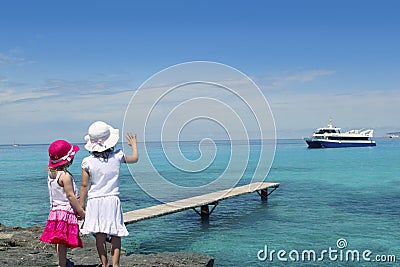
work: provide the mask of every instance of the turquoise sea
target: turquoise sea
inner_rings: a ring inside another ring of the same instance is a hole
[[[268,202],[261,202],[259,196],[255,193],[221,201],[208,222],[202,222],[194,211],[189,210],[128,225],[130,236],[123,239],[123,246],[131,253],[152,253],[166,251],[191,251],[213,255],[215,259],[215,266],[399,266],[400,258],[400,139],[376,138],[377,146],[368,148],[308,149],[303,140],[278,140],[274,162],[266,181],[281,182],[280,188],[270,195]],[[21,145],[17,147],[0,145],[0,222],[6,225],[30,226],[37,224],[44,225],[48,214],[49,204],[46,181],[47,145]],[[215,178],[227,163],[226,151],[230,148],[229,142],[216,142],[218,151],[212,167],[198,174],[190,174],[177,170],[162,157],[162,146],[156,142],[147,147],[151,154],[159,156],[157,168],[176,183],[199,185]],[[124,212],[153,205],[159,203],[140,189],[132,178],[127,166],[123,166],[121,172],[121,196]],[[186,157],[193,160],[200,156],[197,143],[183,142],[180,147]],[[81,144],[81,148],[70,170],[80,184],[80,165],[82,158],[88,155]],[[132,168],[135,176],[152,175],[139,163]],[[252,142],[250,161],[259,155],[258,142]],[[243,184],[252,168],[248,167],[244,175]]]

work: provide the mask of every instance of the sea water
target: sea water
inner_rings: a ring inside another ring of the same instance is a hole
[[[215,266],[398,266],[400,259],[400,139],[377,139],[377,147],[325,149],[307,149],[303,140],[278,140],[275,157],[266,181],[281,183],[281,187],[271,194],[267,202],[262,202],[256,193],[245,195],[222,201],[213,212],[208,222],[202,222],[194,211],[189,210],[127,225],[130,236],[123,238],[123,247],[130,253],[154,253],[168,251],[190,251],[209,254],[215,257]],[[37,224],[45,225],[49,209],[49,200],[46,182],[47,150],[48,145],[22,145],[17,147],[0,145],[0,222],[6,225],[30,226]],[[229,160],[230,142],[217,142],[217,152],[213,165],[200,173],[188,173],[178,170],[164,158],[161,144],[154,143],[147,146],[148,152],[157,164],[156,168],[172,182],[186,186],[200,186],[216,178]],[[126,165],[121,167],[121,199],[124,212],[158,204],[157,200],[145,193],[132,177]],[[196,142],[183,142],[180,146],[183,155],[193,161],[202,155]],[[80,162],[88,153],[81,147],[70,170],[80,185]],[[142,166],[140,162],[132,166],[132,174],[137,177],[145,177],[154,174]],[[255,164],[253,158],[259,155],[259,142],[252,142],[249,163]],[[246,169],[239,184],[249,182],[254,165]],[[139,153],[143,152],[143,144],[139,144]],[[208,148],[215,149],[215,145]]]

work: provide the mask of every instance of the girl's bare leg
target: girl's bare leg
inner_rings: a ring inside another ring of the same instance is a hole
[[[101,233],[97,233],[95,234],[96,240],[96,245],[98,253],[99,256],[103,267],[108,267],[107,250],[106,243],[105,243],[107,235],[108,234]]]
[[[112,236],[111,241],[111,249],[112,261],[113,267],[118,267],[119,265],[120,256],[121,244],[121,237],[116,236]]]
[[[56,250],[58,257],[58,266],[61,267],[65,267],[66,265],[66,261],[67,261],[66,257],[67,253],[67,246],[64,244],[57,244],[56,246]]]

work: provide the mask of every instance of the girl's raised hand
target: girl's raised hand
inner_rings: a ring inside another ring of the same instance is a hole
[[[132,132],[128,132],[130,133],[127,133],[126,137],[128,141],[128,145],[130,146],[134,146],[132,145],[136,146],[136,134],[132,134]]]
[[[138,160],[138,154],[137,145],[136,134],[132,134],[132,132],[128,132],[130,133],[127,133],[126,137],[128,141],[128,145],[131,146],[132,151],[131,155],[127,155],[127,154],[124,155],[125,159],[125,163],[129,163],[128,164],[132,163],[136,163]]]

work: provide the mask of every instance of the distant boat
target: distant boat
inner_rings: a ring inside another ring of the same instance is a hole
[[[15,138],[14,141],[12,145],[14,147],[18,147],[20,145],[15,142]]]
[[[316,132],[309,138],[305,138],[306,143],[307,143],[309,148],[328,148],[351,147],[355,147],[376,146],[376,142],[372,140],[374,129],[362,130],[352,130],[342,133],[340,132],[341,128],[333,127],[331,120],[327,127],[318,128]]]
[[[391,132],[393,133],[388,133],[387,132],[386,137],[393,138],[400,138],[400,132]]]

